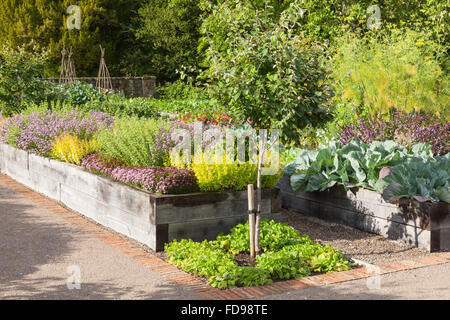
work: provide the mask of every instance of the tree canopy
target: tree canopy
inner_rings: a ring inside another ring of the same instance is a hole
[[[281,14],[293,3],[303,12],[294,33],[328,45],[332,47],[342,34],[347,31],[363,33],[368,31],[367,22],[375,13],[367,9],[374,3],[380,8],[380,22],[392,24],[426,32],[436,41],[445,45],[448,52],[450,18],[448,2],[439,0],[412,0],[405,2],[394,0],[381,0],[375,3],[369,0],[201,0],[195,1],[181,0],[5,0],[0,2],[0,41],[14,47],[23,46],[27,51],[38,50],[48,50],[50,64],[49,75],[57,77],[60,63],[60,53],[63,42],[68,47],[72,46],[78,76],[96,76],[100,54],[99,43],[106,49],[106,61],[112,75],[155,75],[161,80],[172,80],[178,78],[176,71],[185,66],[205,68],[208,62],[205,58],[205,42],[200,30],[206,28],[211,32],[216,32],[218,38],[226,35],[221,35],[220,24],[215,24],[216,12],[221,5],[238,6],[248,9],[249,19],[258,11],[260,15],[277,22]],[[67,9],[70,5],[78,5],[81,9],[81,29],[66,29]]]

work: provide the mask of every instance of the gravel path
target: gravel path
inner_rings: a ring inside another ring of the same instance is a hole
[[[409,246],[395,241],[389,240],[381,236],[361,231],[356,229],[341,225],[328,223],[322,220],[305,216],[302,214],[283,210],[282,215],[284,220],[303,234],[307,234],[312,240],[324,244],[328,244],[341,251],[347,256],[356,259],[373,264],[403,260],[411,258],[432,255],[425,250]]]

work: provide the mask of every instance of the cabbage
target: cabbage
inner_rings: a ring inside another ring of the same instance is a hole
[[[358,187],[376,191],[383,194],[384,199],[389,202],[395,201],[403,197],[424,197],[418,199],[435,201],[448,201],[449,195],[449,178],[450,162],[449,155],[433,158],[431,146],[423,143],[414,145],[410,150],[404,147],[397,145],[394,141],[374,142],[367,144],[356,138],[344,146],[336,142],[331,143],[328,147],[313,151],[302,150],[297,158],[285,167],[285,173],[290,176],[291,186],[295,193],[300,191],[305,192],[323,191],[336,185],[341,185],[348,190],[349,188]],[[380,170],[385,167],[392,167],[390,174],[382,179],[379,179]]]

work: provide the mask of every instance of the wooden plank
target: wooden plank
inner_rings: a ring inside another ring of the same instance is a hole
[[[148,215],[152,209],[150,203],[150,194],[136,189],[121,183],[105,177],[98,177],[97,182],[97,193],[96,197],[98,200],[120,209],[128,212],[133,215],[140,216],[148,220],[149,219]],[[141,216],[145,213],[145,217]]]
[[[248,213],[248,207],[246,198],[241,200],[229,200],[213,202],[199,205],[194,200],[192,205],[183,207],[175,206],[169,204],[159,205],[157,203],[156,216],[157,224],[164,224],[181,223],[184,221],[196,221],[208,219],[218,219],[230,217],[247,217]],[[262,206],[262,213],[264,214],[271,213],[271,199],[263,199]]]
[[[113,229],[118,232],[128,236],[149,245],[152,249],[156,249],[156,226],[149,223],[149,219],[142,215],[141,216],[124,211],[109,204],[100,201],[83,192],[65,185],[61,185],[61,202],[70,208],[88,217],[105,226]]]

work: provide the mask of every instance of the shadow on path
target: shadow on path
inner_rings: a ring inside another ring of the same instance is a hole
[[[71,227],[55,218],[54,222],[49,221],[49,214],[43,209],[36,206],[10,189],[0,185],[0,299],[119,299],[131,297],[135,299],[183,299],[183,293],[180,288],[169,283],[158,283],[148,292],[126,285],[126,279],[122,279],[121,284],[116,284],[117,280],[102,277],[102,280],[88,283],[81,282],[81,289],[68,290],[67,281],[71,274],[60,268],[65,257],[75,254],[77,239],[86,238],[86,234],[81,230]],[[49,272],[48,276],[40,276],[41,267]],[[52,270],[53,264],[59,266]],[[100,270],[105,266],[99,266]]]

